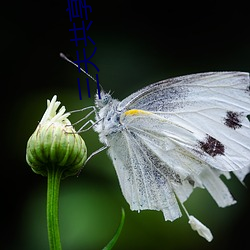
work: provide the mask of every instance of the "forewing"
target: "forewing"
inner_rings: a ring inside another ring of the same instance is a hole
[[[135,93],[122,101],[119,107],[125,110],[129,110],[133,109],[149,111],[167,120],[169,124],[176,128],[182,128],[168,131],[168,135],[186,150],[190,152],[212,167],[225,171],[237,171],[236,174],[240,179],[244,179],[244,174],[248,172],[250,164],[249,156],[250,154],[250,123],[246,116],[250,113],[250,95],[249,78],[247,73],[237,72],[213,72],[184,76],[162,81],[151,85]],[[183,131],[190,131],[193,135],[191,141],[186,141],[182,135]],[[248,169],[243,171],[241,169]]]
[[[191,106],[200,101],[199,95],[202,91],[206,91],[210,88],[218,88],[236,90],[240,90],[240,96],[243,97],[242,92],[244,93],[244,99],[248,99],[250,90],[249,81],[249,74],[244,72],[210,72],[206,73],[194,74],[172,78],[157,82],[147,86],[129,96],[120,102],[118,109],[122,110],[139,109],[153,111],[175,112],[175,110],[180,110],[184,108],[189,104]],[[236,91],[234,95],[236,99],[241,99]],[[202,101],[207,101],[203,99]]]

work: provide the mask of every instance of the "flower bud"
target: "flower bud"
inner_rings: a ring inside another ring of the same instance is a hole
[[[54,96],[51,101],[47,100],[47,109],[44,114],[41,121],[34,132],[29,139],[27,144],[26,159],[27,162],[35,173],[47,176],[48,172],[51,168],[59,168],[55,170],[62,171],[62,177],[65,177],[77,174],[83,165],[87,157],[87,150],[84,142],[80,135],[76,133],[70,122],[67,118],[71,113],[65,113],[66,109],[63,105],[57,114],[56,112],[61,102],[56,101],[57,96]]]

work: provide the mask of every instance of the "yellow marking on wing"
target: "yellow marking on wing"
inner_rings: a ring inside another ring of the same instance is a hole
[[[133,110],[129,110],[124,113],[126,115],[142,115],[140,114],[145,115],[149,115],[153,113],[146,111],[142,110],[132,109]]]

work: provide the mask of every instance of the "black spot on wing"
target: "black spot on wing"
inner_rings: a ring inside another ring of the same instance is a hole
[[[238,129],[238,128],[242,127],[241,122],[242,113],[230,111],[227,111],[226,118],[224,118],[224,124],[230,128],[234,129]]]
[[[221,142],[212,137],[208,135],[207,136],[205,139],[205,141],[200,141],[199,144],[200,148],[205,152],[211,156],[214,157],[217,155],[224,155],[224,150],[225,152],[224,146]]]

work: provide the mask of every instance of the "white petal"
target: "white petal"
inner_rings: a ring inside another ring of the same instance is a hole
[[[57,97],[58,96],[54,95],[51,101],[47,100],[47,108],[40,122],[40,124],[43,124],[47,122],[59,122],[67,125],[71,125],[70,121],[66,118],[71,114],[69,113],[65,113],[66,111],[65,105],[64,107],[63,105],[57,113],[57,110],[62,102],[56,101]]]
[[[192,229],[198,232],[199,235],[203,237],[209,242],[213,239],[213,236],[210,230],[198,220],[193,216],[191,216],[193,215],[189,216],[189,223]]]
[[[57,96],[55,95],[54,95],[51,101],[51,103],[48,99],[47,102],[47,108],[40,122],[40,123],[44,123],[46,122],[50,119],[51,119],[55,103],[56,103]]]

